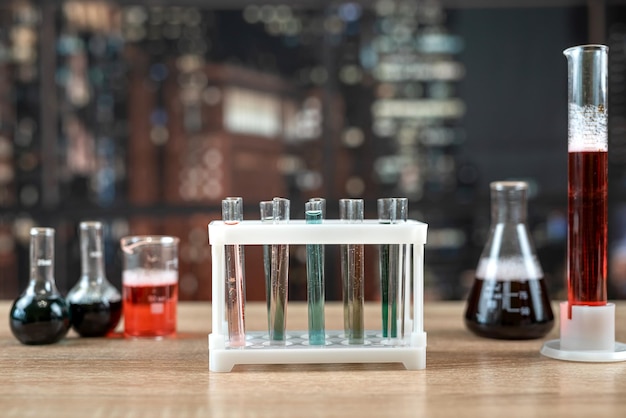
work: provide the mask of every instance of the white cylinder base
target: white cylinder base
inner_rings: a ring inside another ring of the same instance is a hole
[[[571,319],[569,313],[570,306],[567,302],[560,302],[560,340],[547,341],[541,349],[541,354],[555,359],[571,361],[592,362],[607,362],[626,361],[626,345],[615,341],[615,305],[611,303],[601,306],[587,306],[577,305],[571,306]]]

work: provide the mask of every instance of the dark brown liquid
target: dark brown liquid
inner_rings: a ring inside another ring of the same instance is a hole
[[[570,152],[568,165],[569,173],[568,193],[569,191],[568,209],[569,213],[568,222],[568,298],[570,305],[605,305],[607,301],[607,239],[608,231],[607,226],[608,152]]]
[[[114,330],[120,320],[122,308],[122,299],[115,301],[105,301],[93,303],[70,303],[70,309],[73,329],[82,337],[98,337],[105,336]]]
[[[553,328],[554,318],[545,284],[543,279],[511,281],[487,280],[476,278],[469,297],[465,318],[465,325],[478,336],[500,339],[531,339],[543,337]]]

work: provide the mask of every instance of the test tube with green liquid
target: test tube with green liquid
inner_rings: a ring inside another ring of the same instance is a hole
[[[383,338],[394,339],[398,337],[398,324],[401,330],[400,336],[404,336],[404,308],[406,301],[407,289],[406,268],[406,250],[405,245],[393,244],[381,244],[380,248],[379,263],[381,286],[382,324]],[[392,224],[406,221],[408,210],[408,198],[384,198],[378,200],[378,212],[379,222],[385,224]]]
[[[398,245],[380,244],[379,267],[381,291],[382,321],[382,334],[383,338],[397,338],[397,287],[393,278],[397,277],[398,259]],[[382,198],[377,200],[379,222],[385,224],[391,224],[395,222],[396,218],[396,204],[394,198]]]
[[[325,323],[324,312],[325,296],[324,273],[324,246],[319,244],[310,244],[306,246],[307,290],[308,314],[308,332],[310,345],[325,345]],[[322,224],[324,216],[324,199],[313,199],[305,203],[305,219],[307,224]]]
[[[344,332],[348,340],[348,344],[364,344],[364,314],[363,310],[364,306],[364,244],[341,244],[341,265],[343,296],[344,320]],[[339,204],[340,219],[345,222],[350,223],[361,223],[363,220],[363,199],[340,199]]]

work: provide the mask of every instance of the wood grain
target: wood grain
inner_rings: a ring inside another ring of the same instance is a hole
[[[11,334],[6,320],[0,322],[0,417],[46,416],[123,417],[154,416],[188,417],[261,416],[281,417],[382,416],[468,417],[498,416],[517,417],[593,416],[626,417],[626,362],[598,364],[561,362],[543,357],[539,353],[543,340],[521,341],[498,341],[475,337],[465,329],[462,319],[464,304],[459,302],[428,302],[425,307],[425,326],[428,333],[427,368],[421,371],[407,371],[397,364],[343,365],[236,366],[232,373],[212,373],[208,371],[207,337],[211,324],[210,303],[187,302],[179,304],[178,336],[159,341],[125,339],[119,334],[111,338],[91,339],[80,338],[72,332],[60,343],[47,346],[23,346]],[[306,304],[291,303],[288,310],[288,329],[306,329]],[[266,322],[263,303],[248,304],[246,315],[248,329],[263,329]],[[626,306],[625,302],[617,305],[617,336],[619,341],[626,342]],[[342,324],[341,306],[333,302],[327,306],[327,327],[338,328]],[[374,328],[378,318],[377,305],[369,304],[366,310],[366,328]],[[10,302],[0,302],[0,312],[8,319]],[[558,337],[558,323],[548,338]]]

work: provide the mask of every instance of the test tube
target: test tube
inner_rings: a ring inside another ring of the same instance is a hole
[[[568,229],[568,298],[571,319],[571,305],[588,305],[592,306],[607,305],[607,239],[608,155],[608,132],[607,128],[608,110],[607,92],[608,78],[607,62],[608,58],[608,48],[603,45],[585,45],[569,48],[564,51],[568,64],[568,203],[569,210]]]
[[[324,246],[320,244],[310,244],[306,246],[307,262],[306,261],[307,270],[307,290],[308,312],[308,332],[310,345],[325,345],[325,330],[324,307],[325,300],[324,271]],[[324,207],[324,199],[316,199],[305,203],[305,219],[307,224],[321,224],[323,221]]]
[[[344,330],[349,344],[364,344],[364,320],[363,316],[364,296],[364,273],[363,256],[364,248],[363,244],[341,244],[341,256],[344,316]],[[349,223],[359,223],[363,221],[363,199],[340,199],[339,204],[340,219]]]
[[[398,302],[397,317],[400,323],[398,327],[398,337],[404,340],[406,332],[412,327],[411,312],[411,307],[412,295],[411,282],[409,279],[411,266],[410,245],[406,244],[399,244],[398,247]],[[408,198],[395,198],[396,204],[396,223],[406,222],[408,218]]]
[[[381,285],[382,327],[382,334],[383,338],[397,338],[397,285],[394,279],[398,273],[398,245],[380,244],[379,266]],[[393,224],[396,220],[396,203],[394,198],[382,198],[377,200],[379,222],[385,224]]]
[[[270,325],[269,332],[270,343],[285,343],[286,339],[286,307],[288,296],[289,245],[283,244],[273,244],[271,247],[270,281],[269,320]],[[289,222],[290,200],[277,197],[273,199],[273,223]]]
[[[268,323],[268,331],[271,327],[270,316],[271,284],[271,245],[263,245],[263,259],[265,282],[265,287],[266,303]],[[262,223],[273,223],[274,219],[273,210],[273,201],[260,201],[260,219]]]
[[[394,339],[398,337],[403,338],[410,318],[410,308],[407,312],[406,307],[410,307],[410,299],[411,291],[408,287],[410,283],[407,279],[408,273],[408,246],[404,244],[382,244],[380,248],[379,263],[380,267],[383,333],[383,338]],[[406,221],[408,213],[408,198],[384,198],[378,200],[378,214],[380,223],[389,224]]]
[[[225,259],[226,303],[229,343],[230,347],[240,347],[245,346],[245,288],[244,261],[243,246],[235,244],[225,246]],[[226,225],[235,225],[243,220],[243,199],[240,197],[226,197],[222,202],[222,216],[223,220]]]

